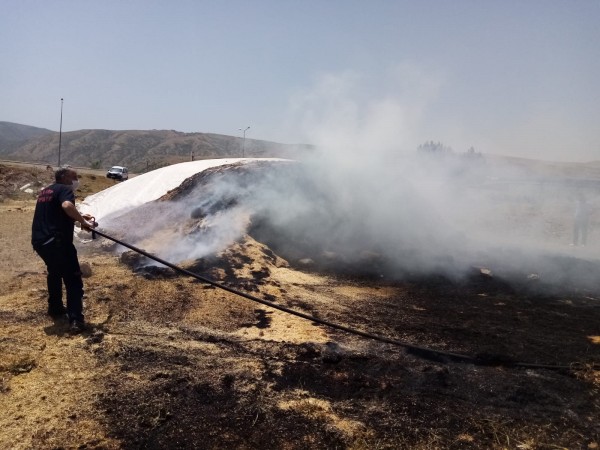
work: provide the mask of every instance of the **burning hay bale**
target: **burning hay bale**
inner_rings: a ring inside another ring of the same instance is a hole
[[[481,265],[478,274],[481,278],[509,280],[520,283],[531,273],[539,274],[539,280],[560,285],[582,283],[584,288],[592,288],[594,277],[580,275],[573,267],[582,267],[579,263],[562,270],[556,256],[536,249],[521,250],[520,244],[496,243],[488,238],[482,224],[470,223],[471,202],[464,206],[460,198],[443,198],[444,202],[434,203],[410,183],[398,183],[383,191],[379,183],[376,195],[334,177],[318,166],[285,161],[254,160],[213,165],[191,176],[156,200],[119,214],[113,214],[103,223],[131,243],[173,263],[202,261],[234,247],[248,236],[294,266],[302,269],[355,276],[391,279],[438,275],[457,280],[471,277],[474,261]],[[460,192],[474,196],[478,205],[486,208],[499,194],[495,192]],[[468,189],[465,185],[442,176],[445,191]],[[435,206],[447,209],[455,204],[465,210],[459,218],[453,210],[447,218],[438,212]],[[211,270],[220,279],[231,279],[231,274],[222,267]],[[412,167],[427,180],[433,175]],[[243,279],[254,279],[250,274],[242,274]],[[237,264],[233,256],[229,255],[230,264]],[[556,276],[548,275],[556,269]],[[344,182],[340,187],[333,182]],[[528,285],[543,285],[537,282]]]

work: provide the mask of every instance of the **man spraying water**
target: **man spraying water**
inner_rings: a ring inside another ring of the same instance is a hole
[[[86,214],[82,215],[75,206],[75,191],[79,184],[78,177],[75,170],[68,168],[63,168],[55,171],[55,183],[41,190],[38,196],[32,226],[32,244],[34,249],[46,264],[47,270],[48,305],[48,314],[55,319],[67,314],[72,332],[82,332],[85,328],[82,299],[83,295],[83,283],[76,249],[73,243],[73,235],[75,222],[79,222],[83,229],[90,231],[97,226],[92,216]],[[62,299],[62,285],[63,281],[66,289],[67,307],[64,307]]]

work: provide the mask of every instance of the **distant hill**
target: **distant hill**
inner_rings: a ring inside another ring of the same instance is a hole
[[[0,121],[0,155],[8,153],[30,139],[52,134],[53,131],[46,129],[19,124],[8,122]]]
[[[141,172],[174,163],[196,159],[202,159],[232,157],[242,157],[243,138],[209,133],[186,133],[173,130],[130,130],[124,131],[102,130],[80,130],[62,133],[61,152],[61,163],[80,167],[107,168],[113,165],[124,165],[134,172]],[[46,130],[23,140],[2,146],[2,142],[9,140],[19,127],[23,127],[23,137],[26,130],[35,128],[22,125],[15,127],[7,127],[7,138],[2,137],[4,129],[0,128],[0,157],[21,161],[42,163],[56,165],[58,160],[59,133]],[[303,145],[289,145],[246,138],[244,156],[249,157],[276,157],[299,158],[311,148]]]

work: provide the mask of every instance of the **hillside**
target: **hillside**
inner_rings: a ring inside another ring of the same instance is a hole
[[[61,163],[81,167],[104,168],[114,165],[125,165],[135,172],[142,172],[166,165],[189,160],[193,157],[199,159],[234,157],[242,156],[243,139],[237,137],[207,133],[186,133],[173,130],[81,130],[62,133],[61,152]],[[0,155],[8,159],[31,162],[55,164],[58,157],[59,133],[49,133],[22,140],[13,145],[0,147]],[[244,155],[248,157],[297,157],[308,150],[308,146],[288,145],[246,138]],[[12,128],[6,132],[9,136],[15,133]]]
[[[53,133],[51,130],[35,127],[8,122],[0,121],[0,155],[2,155],[13,151],[26,141],[30,139],[49,135]]]

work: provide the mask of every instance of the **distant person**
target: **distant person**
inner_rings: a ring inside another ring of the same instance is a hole
[[[591,213],[590,206],[583,195],[580,195],[577,201],[575,214],[573,238],[573,245],[577,246],[578,245],[585,246],[587,242],[588,231]]]
[[[90,230],[96,226],[91,215],[81,215],[75,206],[75,197],[74,192],[77,188],[79,183],[76,171],[70,168],[61,168],[55,172],[55,183],[41,190],[38,196],[32,226],[32,244],[34,249],[46,264],[47,270],[48,305],[48,314],[55,319],[67,314],[72,332],[82,332],[85,328],[82,299],[83,295],[83,283],[76,249],[73,243],[74,226],[76,221],[80,223],[83,229]],[[67,307],[64,307],[62,299],[62,285],[63,281],[66,289]]]

